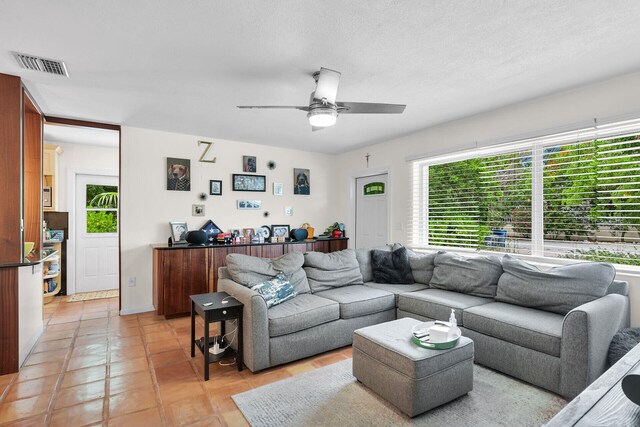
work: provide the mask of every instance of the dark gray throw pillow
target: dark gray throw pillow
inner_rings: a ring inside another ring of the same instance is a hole
[[[371,255],[373,271],[373,278],[376,283],[401,284],[411,284],[415,283],[412,273],[407,250],[404,246],[390,252],[386,251],[372,250]]]
[[[500,278],[495,299],[499,301],[534,308],[565,315],[571,310],[581,305],[606,295],[609,287],[613,281],[616,273],[615,268],[611,264],[599,262],[586,262],[557,267],[544,271],[533,265],[505,254],[502,260],[504,273]]]

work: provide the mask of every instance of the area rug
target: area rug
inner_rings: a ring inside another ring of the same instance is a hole
[[[75,294],[67,298],[67,302],[75,302],[91,300],[118,297],[119,295],[119,289],[114,290],[100,291],[92,292],[88,292]]]
[[[474,364],[474,388],[472,392],[449,403],[410,419],[357,381],[352,375],[352,364],[350,359],[232,396],[237,405],[250,424],[255,427],[308,426],[339,426],[344,427],[367,426],[444,426],[449,427],[539,426],[547,422],[567,404],[565,400],[551,393],[480,366]]]

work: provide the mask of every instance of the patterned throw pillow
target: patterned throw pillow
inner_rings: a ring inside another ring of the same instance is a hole
[[[267,305],[267,309],[271,307],[286,301],[295,297],[297,293],[284,272],[280,272],[275,278],[258,284],[251,287],[252,290],[260,294],[264,299]]]

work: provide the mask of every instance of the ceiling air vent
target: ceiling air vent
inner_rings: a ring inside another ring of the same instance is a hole
[[[69,76],[65,65],[63,61],[48,59],[20,53],[14,52],[15,57],[20,66],[26,69],[59,75],[68,77]]]

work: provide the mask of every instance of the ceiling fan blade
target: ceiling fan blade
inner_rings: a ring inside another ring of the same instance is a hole
[[[313,98],[317,101],[321,101],[324,99],[331,104],[335,104],[341,73],[336,71],[325,68],[321,68],[318,75],[317,80],[316,89]]]
[[[399,104],[367,103],[355,102],[337,102],[336,105],[337,105],[339,114],[402,114],[406,106],[407,105]]]
[[[242,109],[295,109],[305,111],[309,111],[309,107],[307,106],[237,106],[237,108]]]
[[[325,127],[322,127],[312,126],[312,132],[313,132],[319,131],[325,129]]]

